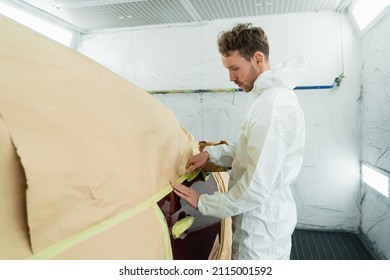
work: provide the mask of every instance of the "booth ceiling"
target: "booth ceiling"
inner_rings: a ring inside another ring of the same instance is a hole
[[[13,2],[21,2],[32,7],[49,14],[71,25],[80,31],[85,32],[112,29],[133,28],[201,22],[221,19],[296,13],[326,11],[334,11],[341,12],[348,6],[349,0],[228,0],[132,0],[128,1],[118,0],[26,0],[24,1],[10,1]]]

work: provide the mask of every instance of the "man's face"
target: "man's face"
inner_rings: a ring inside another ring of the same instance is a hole
[[[230,52],[230,56],[221,56],[224,67],[228,69],[230,81],[232,81],[246,92],[252,91],[255,82],[257,78],[260,74],[260,71],[257,66],[255,59],[252,57],[250,61],[248,61],[240,54],[238,50]]]

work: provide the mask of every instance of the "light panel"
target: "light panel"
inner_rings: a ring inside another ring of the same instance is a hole
[[[73,37],[73,33],[68,30],[32,15],[14,7],[4,3],[0,3],[0,14],[2,14],[46,36],[66,46],[70,47]]]
[[[360,31],[364,31],[375,19],[383,11],[389,6],[390,0],[374,0],[376,1],[368,0],[357,0],[350,6],[350,12],[353,17],[356,24]]]
[[[385,175],[364,164],[362,164],[362,180],[368,185],[383,195],[388,198],[389,192],[389,180],[388,176]]]

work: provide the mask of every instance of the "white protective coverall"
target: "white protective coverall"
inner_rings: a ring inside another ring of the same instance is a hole
[[[297,177],[302,165],[305,140],[305,126],[303,113],[293,89],[302,79],[306,63],[304,59],[294,59],[265,72],[258,77],[250,94],[250,103],[245,117],[241,126],[238,142],[232,145],[209,146],[204,149],[210,154],[210,161],[222,166],[232,166],[228,193],[204,194],[200,196],[198,205],[199,211],[203,214],[221,218],[233,216],[233,232],[232,259],[289,259],[291,250],[291,236],[297,223],[296,205],[290,189],[291,185]]]

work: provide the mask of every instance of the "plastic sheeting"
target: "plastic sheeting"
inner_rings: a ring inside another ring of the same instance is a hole
[[[361,102],[363,117],[363,140],[362,159],[370,164],[390,173],[390,91],[389,93],[390,83],[390,12],[371,31],[366,34],[362,40],[363,45],[362,82]],[[390,259],[390,208],[389,199],[383,196],[365,184],[362,185],[362,223],[361,228],[364,234],[368,237],[372,244],[385,258]]]
[[[237,141],[238,134],[236,134],[244,116],[243,111],[246,106],[248,95],[244,93],[193,93],[191,94],[156,94],[153,96],[162,102],[174,111],[183,127],[191,131],[197,141],[204,141],[218,142],[222,140],[229,142]]]

